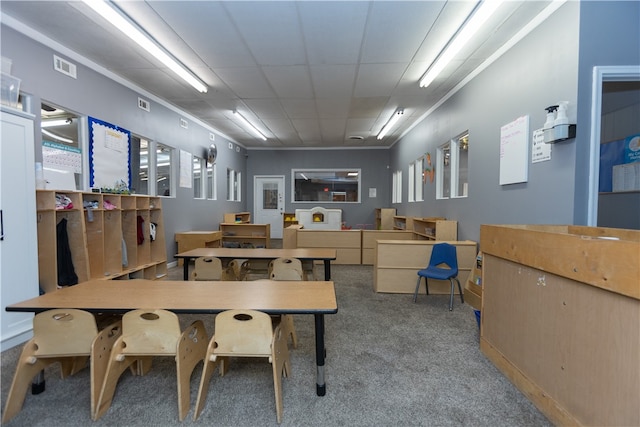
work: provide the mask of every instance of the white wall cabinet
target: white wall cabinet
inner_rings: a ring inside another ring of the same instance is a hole
[[[34,139],[34,119],[32,115],[2,106],[0,114],[1,125],[0,154],[0,209],[2,213],[2,237],[0,243],[1,334],[1,352],[24,342],[32,337],[32,313],[8,313],[5,306],[38,296],[38,262],[35,189]]]

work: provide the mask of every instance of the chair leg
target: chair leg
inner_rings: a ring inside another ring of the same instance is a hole
[[[25,344],[17,364],[16,370],[6,402],[2,420],[2,425],[14,418],[21,410],[25,399],[27,391],[31,384],[33,378],[43,369],[50,364],[61,359],[38,359],[35,355],[37,348],[33,339]]]
[[[217,358],[215,362],[211,360],[215,346],[213,339],[209,343],[204,360],[204,364],[200,382],[198,392],[196,404],[193,417],[193,421],[197,420],[205,405],[211,378],[219,364],[221,358]]]
[[[196,365],[204,359],[207,350],[208,342],[208,337],[203,322],[199,320],[192,323],[182,334],[178,343],[176,359],[179,418],[182,422],[190,410],[190,382],[191,376]]]
[[[91,417],[94,418],[96,414],[98,402],[101,390],[106,374],[107,367],[109,362],[109,356],[115,342],[122,333],[122,325],[120,320],[101,330],[92,343],[91,350],[91,364],[90,368],[91,384]]]
[[[462,290],[460,282],[458,279],[459,278],[455,278],[458,284],[459,294],[460,292],[461,303],[464,303],[463,291]]]
[[[451,287],[450,292],[449,311],[452,311],[453,307],[454,293],[454,284],[453,279],[449,278]]]
[[[100,394],[95,409],[95,414],[92,416],[94,421],[98,420],[102,415],[104,415],[111,405],[117,383],[122,373],[133,364],[137,361],[136,357],[122,355],[122,351],[125,345],[121,335],[114,344],[110,354],[102,385],[100,388]]]
[[[421,276],[418,276],[417,282],[413,298],[413,302],[416,303],[417,299],[418,292],[421,281]]]

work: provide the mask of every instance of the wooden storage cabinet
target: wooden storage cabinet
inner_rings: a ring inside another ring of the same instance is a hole
[[[373,265],[375,256],[375,248],[378,240],[414,240],[414,233],[409,231],[393,230],[362,230],[362,264],[369,265]]]
[[[220,223],[220,230],[222,233],[222,243],[223,247],[245,247],[270,248],[270,224],[231,223]]]
[[[249,223],[251,222],[250,213],[248,212],[241,212],[237,213],[225,213],[223,217],[223,223]]]
[[[297,231],[297,248],[336,248],[336,260],[332,263],[339,264],[361,264],[361,230],[307,230],[303,229]]]
[[[396,214],[396,208],[376,208],[374,213],[375,217],[375,230],[394,230],[394,217]]]
[[[457,241],[457,221],[446,220],[445,218],[433,217],[428,218],[413,218],[413,231],[418,235],[429,240]]]
[[[603,425],[640,426],[640,386],[640,335],[637,328],[640,323],[640,265],[637,260],[640,249],[640,231],[608,228],[564,225],[481,225],[480,240],[483,256],[483,289],[480,349],[555,425]]]
[[[379,240],[376,245],[374,269],[374,277],[373,286],[375,292],[392,293],[414,293],[417,280],[417,271],[424,268],[428,265],[431,254],[432,248],[438,242],[431,240],[413,240],[409,241],[397,240]],[[473,241],[455,241],[450,243],[456,246],[459,271],[458,278],[463,281],[474,266],[477,252],[477,244]],[[429,280],[429,289],[431,294],[450,294],[450,281]],[[423,294],[425,293],[425,285],[423,280],[418,291]],[[457,286],[455,292],[458,293]]]
[[[45,293],[57,289],[56,225],[63,218],[67,218],[67,229],[74,268],[80,283],[92,279],[113,279],[140,278],[155,279],[167,275],[166,252],[161,199],[156,197],[74,192],[59,192],[51,190],[37,190],[36,195],[38,226],[38,241],[40,284]],[[56,210],[55,205],[56,194],[63,194],[71,199],[73,209]],[[151,243],[149,226],[151,222],[156,224],[155,240]],[[142,243],[138,242],[138,235],[143,237]]]

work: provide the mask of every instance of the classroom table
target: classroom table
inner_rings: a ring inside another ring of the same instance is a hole
[[[275,281],[267,280],[245,281],[154,281],[142,279],[130,280],[92,280],[64,288],[21,302],[6,306],[6,312],[40,312],[51,309],[62,308],[74,308],[98,313],[120,313],[135,309],[163,309],[178,313],[205,314],[217,313],[231,309],[253,309],[272,314],[313,314],[315,321],[315,338],[317,371],[316,392],[318,396],[325,396],[326,390],[324,375],[325,364],[324,315],[338,313],[334,283],[329,281]]]
[[[216,257],[221,259],[225,264],[232,259],[261,259],[272,260],[278,258],[297,258],[303,261],[312,260],[310,261],[322,260],[324,264],[325,281],[331,281],[330,261],[336,259],[336,249],[326,248],[306,248],[284,249],[252,248],[221,248],[198,248],[176,254],[174,258],[184,259],[184,280],[189,280],[189,264],[192,259],[202,257]]]

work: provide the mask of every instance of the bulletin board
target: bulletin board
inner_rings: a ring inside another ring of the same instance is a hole
[[[529,129],[529,115],[520,117],[513,121],[501,127],[500,138],[500,185],[504,185],[527,182],[528,178]]]
[[[131,178],[131,144],[129,131],[103,121],[89,117],[89,156],[90,178],[90,188],[114,188],[120,185],[130,188]]]

